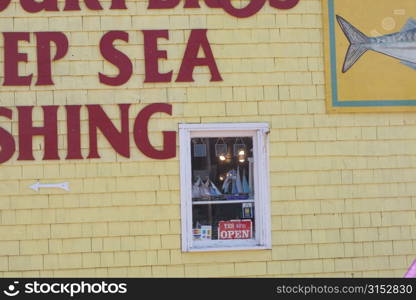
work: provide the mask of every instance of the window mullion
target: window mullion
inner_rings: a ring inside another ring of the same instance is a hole
[[[262,155],[261,138],[258,130],[253,138],[254,140],[254,154],[253,152],[254,160],[254,185],[255,194],[254,192],[255,200],[255,207],[256,207],[255,211],[256,233],[256,239],[257,243],[261,245],[263,241],[262,211],[262,205],[261,201],[262,197],[262,178],[261,165]]]
[[[182,234],[184,235],[182,241],[182,248],[188,251],[192,246],[192,199],[191,190],[188,188],[181,188],[181,207],[182,229]],[[192,186],[191,171],[191,147],[189,142],[190,140],[190,130],[181,130],[180,133],[180,159],[182,163],[181,166],[180,178],[182,187]]]
[[[260,129],[258,132],[258,137],[260,149],[261,153],[258,166],[262,169],[261,180],[261,185],[260,187],[262,200],[260,204],[262,213],[261,214],[261,244],[270,247],[271,243],[271,238],[270,234],[271,222],[270,200],[269,195],[269,174],[268,151],[268,129]]]

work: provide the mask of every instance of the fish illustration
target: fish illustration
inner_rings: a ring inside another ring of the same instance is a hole
[[[416,19],[410,18],[401,30],[401,31],[394,33],[376,37],[369,37],[356,28],[343,18],[337,15],[336,18],[342,30],[350,43],[345,59],[342,70],[345,74],[359,59],[364,53],[370,50],[398,59],[403,64],[415,70],[416,70]]]

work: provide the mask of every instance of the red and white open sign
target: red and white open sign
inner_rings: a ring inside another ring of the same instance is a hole
[[[235,239],[251,239],[253,235],[252,228],[252,220],[231,220],[229,221],[220,221],[218,227],[218,236],[220,240]]]

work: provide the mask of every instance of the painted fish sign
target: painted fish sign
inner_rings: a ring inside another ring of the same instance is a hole
[[[340,16],[337,17],[338,22],[344,32],[350,43],[343,67],[342,72],[344,73],[348,71],[366,51],[371,50],[375,51],[397,59],[403,64],[416,70],[416,19],[409,19],[408,21],[400,32],[372,38],[365,35]]]
[[[327,108],[328,112],[379,112],[416,111],[416,87],[414,83],[416,76],[416,15],[412,15],[416,9],[416,2],[411,0],[390,1],[386,0],[364,0],[360,1],[338,0],[326,0],[324,10],[325,57],[326,75],[326,88]]]

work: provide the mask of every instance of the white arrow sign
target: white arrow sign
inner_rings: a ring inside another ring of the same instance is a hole
[[[39,182],[36,183],[30,186],[30,188],[37,192],[41,188],[59,188],[64,190],[69,191],[69,186],[68,182],[59,183],[53,184],[42,184]]]

